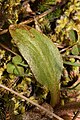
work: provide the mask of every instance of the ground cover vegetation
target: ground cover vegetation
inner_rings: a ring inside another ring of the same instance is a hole
[[[80,1],[78,0],[0,0],[0,120],[58,120],[80,120],[79,112],[80,114]]]

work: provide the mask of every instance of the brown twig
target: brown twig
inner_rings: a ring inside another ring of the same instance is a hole
[[[68,56],[62,55],[62,57],[66,57],[78,59],[80,60],[80,56],[74,55],[66,55]]]
[[[76,119],[80,113],[80,108],[75,115],[72,120],[76,120]]]
[[[52,7],[48,10],[37,16],[35,16],[36,21],[37,20],[43,17],[44,17],[50,13],[54,11],[59,7],[63,6],[64,5],[69,1],[67,0],[65,0],[61,2],[56,4],[56,5]],[[21,25],[28,24],[34,21],[34,18],[31,18],[23,22],[19,23]],[[9,30],[7,29],[3,30],[0,32],[0,36],[1,35],[7,32]]]
[[[0,31],[0,35],[4,34],[8,32],[8,29],[7,29]]]
[[[34,102],[28,98],[13,90],[1,84],[0,83],[0,87],[4,88],[5,90],[9,91],[14,94],[27,101],[28,102],[29,102],[34,105],[41,109],[47,113],[51,115],[59,120],[64,120],[62,118],[53,113],[49,111],[45,108]]]
[[[45,16],[50,13],[54,10],[53,7],[52,8],[39,15],[35,17],[36,19],[37,20]],[[28,24],[34,21],[34,18],[31,18],[23,22],[19,23],[21,25]],[[7,29],[6,29],[2,31],[1,30],[0,35],[4,34],[9,30]]]
[[[62,49],[63,48],[65,47],[57,43],[54,43],[57,47]]]
[[[36,19],[37,20],[45,16],[50,13],[55,9],[52,8],[39,15],[35,17]],[[31,18],[25,21],[20,23],[20,25],[28,24],[34,21],[34,18]]]
[[[73,46],[78,44],[78,42],[74,43],[73,44],[73,45],[67,47],[62,49],[61,51],[60,49],[60,53],[62,53],[66,51],[67,50],[71,50]]]
[[[59,7],[63,6],[64,5],[68,2],[68,0],[64,0],[63,2],[58,3],[52,7],[41,14],[35,17],[36,19],[37,20],[43,17],[44,17],[50,13],[54,11]],[[20,25],[28,24],[34,21],[34,18],[30,18],[30,19],[20,23]]]
[[[56,7],[52,7],[52,8],[39,15],[35,16],[36,21],[37,20],[45,16],[50,13],[56,9]],[[28,24],[34,21],[34,18],[31,18],[23,22],[19,23],[21,25]],[[1,30],[0,35],[1,35],[7,32],[9,30],[7,29],[6,29],[2,31]]]
[[[0,43],[0,46],[6,50],[10,52],[15,55],[19,55],[18,54],[14,52],[4,45]]]

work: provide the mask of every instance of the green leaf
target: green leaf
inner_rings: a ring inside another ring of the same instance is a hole
[[[80,63],[75,62],[73,63],[68,61],[64,61],[64,64],[75,66],[80,66]]]
[[[12,58],[12,62],[15,64],[18,64],[22,62],[22,60],[21,56],[17,55]]]
[[[71,51],[73,55],[79,55],[79,50],[77,45],[75,45],[73,46]]]
[[[63,62],[60,54],[58,49],[57,48],[49,38],[35,29],[28,26],[14,25],[15,26],[10,26],[9,29],[10,33],[16,44],[21,54],[27,62],[29,65],[37,81],[42,84],[42,85],[47,87],[50,92],[51,96],[51,103],[54,107],[59,101],[60,95],[60,87],[59,89],[60,80],[59,82],[62,72],[63,66]]]
[[[80,45],[78,45],[78,50],[80,55]]]
[[[24,68],[20,66],[14,65],[16,64],[8,63],[7,66],[7,72],[12,74],[19,75],[23,76],[24,74]]]
[[[8,63],[7,66],[7,72],[9,73],[13,73],[13,71],[15,67],[12,63]]]
[[[20,66],[17,66],[17,70],[15,66],[15,69],[13,71],[14,74],[17,75],[24,75],[24,68]]]
[[[24,64],[24,61],[22,61],[22,57],[19,55],[17,55],[12,58],[12,63],[18,65],[22,66],[27,68],[28,66],[28,64]]]
[[[73,43],[77,42],[78,38],[77,32],[76,31],[72,29],[72,30],[69,31],[69,37],[72,41]]]

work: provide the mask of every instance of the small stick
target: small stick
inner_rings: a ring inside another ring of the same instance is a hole
[[[80,108],[75,115],[72,120],[76,120],[76,119],[80,113]]]
[[[50,13],[55,9],[52,8],[50,9],[39,15],[38,15],[35,17],[36,19],[37,20],[45,16]],[[23,22],[19,23],[21,25],[28,24],[34,21],[34,18],[31,18]],[[4,29],[6,30],[2,30],[0,33],[0,35],[4,34],[9,31],[7,30],[9,29]]]
[[[35,15],[36,20],[40,19],[40,18],[44,17],[50,13],[56,10],[56,8],[63,6],[64,5],[68,2],[68,0],[64,0],[63,2],[58,3],[54,6],[52,7],[48,10],[47,10],[41,14],[36,16]],[[34,18],[31,18],[23,22],[19,23],[21,25],[28,24],[34,21]],[[7,29],[6,29],[2,31],[1,30],[0,35],[1,35],[7,32],[9,30]],[[58,7],[56,7],[56,6],[57,6]]]
[[[14,52],[4,45],[0,43],[0,46],[6,50],[10,52],[15,55],[19,55],[18,54]]]
[[[8,32],[8,29],[7,29],[0,31],[0,35],[4,34]]]
[[[48,10],[39,15],[36,16],[35,19],[37,20],[45,16],[50,13],[55,9],[52,8]],[[23,22],[19,23],[21,25],[28,24],[34,21],[34,18],[33,18],[31,18],[27,20]]]
[[[78,59],[80,60],[80,56],[74,55],[66,55],[68,56],[62,55],[62,57],[66,57]]]
[[[72,45],[65,48],[61,50],[60,49],[60,53],[62,53],[66,51],[67,50],[73,49],[72,48],[73,46],[78,44],[78,42],[77,42]]]
[[[55,114],[49,111],[45,108],[34,102],[28,98],[13,90],[1,84],[0,83],[0,87],[1,87],[7,90],[8,91],[9,91],[23,99],[29,102],[34,105],[43,110],[47,113],[51,115],[59,120],[65,120]]]
[[[54,11],[59,7],[63,6],[64,5],[68,2],[68,0],[64,0],[63,2],[58,3],[52,7],[41,14],[37,16],[35,16],[36,20],[40,19],[40,18],[44,17],[50,13]],[[30,18],[30,19],[20,23],[20,25],[28,24],[34,21],[34,18]]]

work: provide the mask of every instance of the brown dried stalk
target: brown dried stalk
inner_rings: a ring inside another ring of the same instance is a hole
[[[6,50],[10,52],[15,55],[16,55],[18,54],[14,52],[6,46],[0,43],[0,46]]]
[[[55,11],[56,9],[56,8],[64,6],[68,1],[69,0],[63,0],[63,1],[59,3],[59,2],[48,10],[47,10],[41,14],[36,16],[35,17],[36,21],[37,20],[41,18],[44,17],[50,13]],[[34,21],[34,18],[31,18],[23,22],[22,22],[18,24],[25,25],[23,24],[28,24]],[[4,29],[6,30],[2,30],[0,33],[0,35],[4,34],[4,33],[8,32],[8,29]]]
[[[0,87],[4,88],[5,90],[9,91],[14,94],[27,101],[41,109],[52,116],[58,119],[59,120],[64,120],[62,118],[51,112],[45,108],[34,102],[28,98],[13,90],[1,84],[0,83]]]

